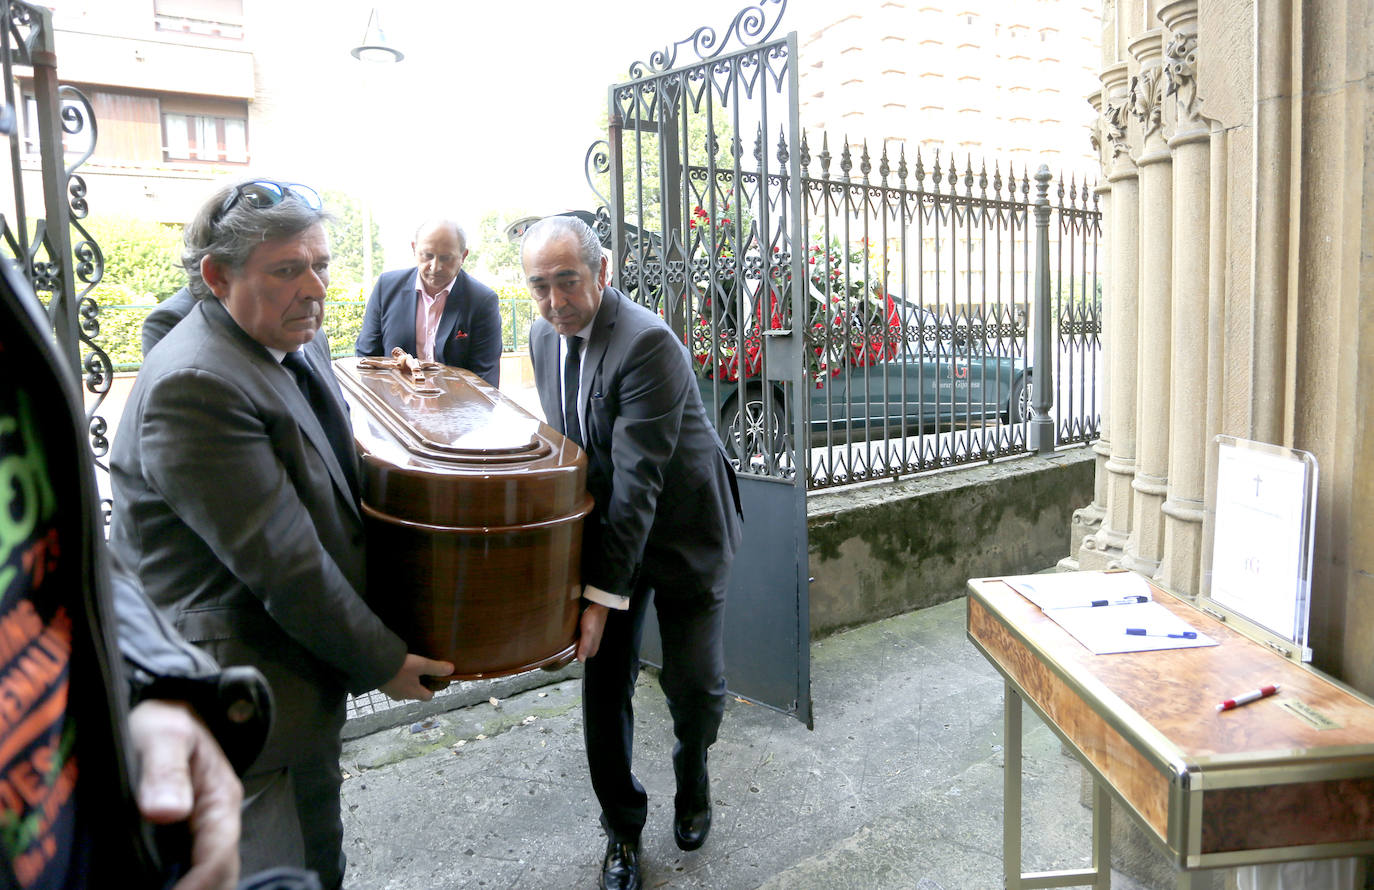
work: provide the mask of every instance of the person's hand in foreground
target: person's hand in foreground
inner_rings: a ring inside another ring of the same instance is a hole
[[[232,890],[238,882],[240,863],[238,849],[242,787],[234,770],[209,731],[184,703],[151,699],[136,706],[129,716],[130,734],[139,769],[137,800],[141,814],[150,822],[159,826],[188,821],[191,844],[190,868],[172,890]]]

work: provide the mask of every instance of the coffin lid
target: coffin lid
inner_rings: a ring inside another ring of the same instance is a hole
[[[397,370],[359,368],[356,359],[341,359],[335,363],[337,374],[348,395],[413,455],[446,464],[507,464],[537,461],[550,455],[553,449],[547,436],[541,433],[542,422],[468,372],[446,367],[431,371],[425,384],[416,384]]]

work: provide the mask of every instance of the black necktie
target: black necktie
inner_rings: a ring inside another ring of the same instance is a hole
[[[575,335],[567,338],[567,353],[564,365],[563,382],[563,422],[565,435],[581,447],[584,445],[578,415],[577,407],[580,373],[580,358],[581,338]]]
[[[358,495],[358,486],[354,468],[353,440],[346,419],[326,394],[324,386],[311,369],[302,352],[298,350],[285,355],[281,363],[292,372],[300,389],[318,419],[341,466],[353,495]]]

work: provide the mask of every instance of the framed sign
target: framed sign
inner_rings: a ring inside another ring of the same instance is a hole
[[[1293,647],[1288,654],[1310,662],[1312,653],[1307,644],[1311,584],[1317,469],[1315,458],[1308,452],[1219,435],[1214,441],[1215,479],[1204,521],[1203,598]]]

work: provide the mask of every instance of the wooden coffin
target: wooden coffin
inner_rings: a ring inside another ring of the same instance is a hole
[[[376,360],[344,358],[334,368],[351,407],[353,430],[359,451],[367,554],[369,602],[385,623],[405,639],[412,652],[454,663],[454,680],[498,676],[571,660],[579,613],[581,524],[593,505],[585,487],[586,457],[581,449],[469,371],[443,366],[426,366],[425,380],[417,382],[405,368],[369,368]]]

